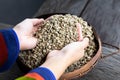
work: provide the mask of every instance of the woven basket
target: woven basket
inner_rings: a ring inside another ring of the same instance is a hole
[[[78,77],[80,77],[86,74],[93,68],[94,68],[95,65],[100,58],[101,56],[101,48],[102,50],[101,45],[101,41],[97,34],[96,33],[93,27],[93,32],[95,36],[95,42],[97,45],[97,49],[98,47],[97,52],[91,60],[84,65],[79,69],[72,71],[74,72],[69,72],[62,75],[60,79],[61,80],[69,80],[74,79]],[[30,68],[26,66],[26,65],[22,63],[20,57],[18,57],[17,62],[21,70],[26,73],[27,72],[31,69]],[[48,14],[42,15],[36,18],[44,18],[45,19],[53,15],[58,14],[63,14],[63,15],[67,13],[51,13],[53,14]]]

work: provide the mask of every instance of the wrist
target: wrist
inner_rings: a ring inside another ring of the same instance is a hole
[[[40,67],[44,67],[47,68],[52,71],[56,78],[56,79],[60,79],[58,78],[63,74],[65,70],[69,65],[68,60],[67,62],[67,57],[65,57],[63,53],[60,52],[60,54],[59,52],[57,56],[54,56],[46,60],[45,63],[40,66]]]
[[[13,28],[13,29],[17,36],[20,48],[21,51],[21,44],[20,40],[21,40],[19,32],[15,29],[17,28]]]
[[[52,71],[47,68],[43,67],[40,67],[36,68],[32,70],[25,76],[30,77],[32,77],[36,79],[34,80],[38,80],[38,76],[40,80],[44,80],[42,79],[47,80],[56,80],[55,76],[53,76],[55,75],[51,72]]]

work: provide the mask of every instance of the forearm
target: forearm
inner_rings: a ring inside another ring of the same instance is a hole
[[[50,72],[52,71],[45,67],[38,67],[38,68],[31,70],[29,73],[22,77],[15,79],[18,80],[56,80],[55,76],[54,76],[53,72]]]
[[[12,29],[9,29],[5,30],[0,30],[0,72],[2,72],[9,69],[16,60],[18,56],[19,52],[19,43],[18,38],[14,30]],[[18,80],[49,80],[51,77],[51,80],[56,80],[53,73],[48,69],[47,68],[39,67],[41,68],[37,68],[29,72],[29,73],[22,77],[15,79]]]
[[[63,74],[65,70],[70,64],[70,59],[69,61],[67,56],[65,56],[65,54],[59,51],[56,53],[58,54],[56,59],[56,56],[51,57],[50,59],[48,58],[45,63],[41,65],[41,67],[45,67],[51,70],[55,76],[57,80],[59,79],[62,74]]]
[[[33,79],[34,80],[58,80],[62,74],[63,74],[65,70],[70,64],[70,60],[68,60],[68,57],[64,55],[65,54],[59,51],[56,51],[58,52],[54,52],[58,54],[56,59],[56,56],[52,56],[52,55],[48,57],[52,57],[50,58],[49,58],[39,67],[31,71],[26,75],[23,77],[21,77],[15,80],[27,80],[27,78],[31,78],[31,80]],[[54,53],[53,51],[52,53]]]
[[[39,67],[35,69],[34,69],[24,76],[16,79],[17,80],[58,80],[62,74],[63,74],[65,70],[68,66],[67,59],[66,61],[67,57],[66,59],[62,56],[60,56],[60,60],[59,61],[55,61],[53,62],[54,59],[49,60],[45,61],[45,63]]]

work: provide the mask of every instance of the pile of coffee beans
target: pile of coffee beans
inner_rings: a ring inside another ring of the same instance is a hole
[[[82,28],[82,33],[83,37],[88,37],[90,39],[89,44],[89,45],[86,49],[84,54],[85,54],[83,58],[69,66],[66,70],[65,72],[70,72],[75,70],[86,64],[92,58],[96,52],[95,36],[94,35],[92,29],[92,27],[88,25],[86,21],[85,21],[81,18],[74,15],[67,14],[65,15],[54,15],[49,18],[46,20],[44,22],[40,27],[37,32],[36,32],[34,36],[39,39],[36,47],[34,49],[23,51],[22,50],[19,56],[21,60],[21,62],[27,66],[32,69],[37,67],[41,65],[45,60],[48,53],[53,50],[59,50],[63,48],[66,45],[72,42],[78,41],[78,32],[77,28],[76,23],[80,23]]]

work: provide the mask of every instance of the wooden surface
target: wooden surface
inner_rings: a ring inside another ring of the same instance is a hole
[[[52,13],[70,13],[75,15],[80,16],[94,27],[99,35],[102,41],[102,42],[107,43],[111,45],[113,45],[119,48],[120,46],[120,0],[45,0],[45,1],[42,5],[38,11],[34,16],[34,17],[45,14]],[[74,79],[77,80],[120,80],[120,52],[116,53],[118,54],[111,55],[109,55],[116,51],[119,50],[109,46],[103,46],[102,55],[103,53],[104,58],[101,59],[95,67],[95,68],[91,70],[88,74],[80,78]],[[17,77],[24,74],[19,70],[19,69],[17,65],[15,64],[12,69],[2,74],[0,74],[0,80],[12,80]],[[6,76],[8,77],[5,77]]]

